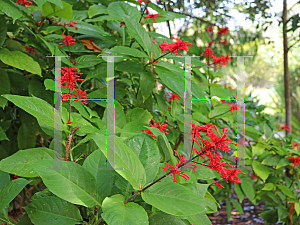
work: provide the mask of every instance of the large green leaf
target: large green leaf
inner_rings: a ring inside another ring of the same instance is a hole
[[[250,201],[252,201],[253,200],[255,196],[255,192],[253,187],[253,183],[251,179],[248,177],[246,178],[241,178],[241,187],[243,191]]]
[[[166,213],[162,212],[154,212],[156,213],[151,213],[151,216],[149,216],[149,221],[151,225],[187,225],[182,220],[177,217],[173,215],[170,215]],[[195,223],[194,225],[196,225]],[[209,225],[211,225],[210,223]]]
[[[224,115],[229,112],[228,108],[222,107],[218,107],[214,108],[211,112],[210,110],[209,117],[210,118],[214,118],[218,116]]]
[[[130,17],[128,16],[124,16],[124,20],[127,27],[128,31],[132,36],[142,47],[149,57],[151,56],[151,51],[153,51],[152,42],[148,34],[145,30],[143,26],[136,20],[134,20]],[[154,54],[154,58],[158,56]]]
[[[47,188],[54,194],[61,198],[74,204],[82,205],[88,207],[93,207],[96,205],[100,206],[101,205],[98,198],[96,194],[96,182],[94,176],[83,167],[73,162],[67,161],[61,161],[62,165],[62,168],[57,167],[56,169],[54,166],[54,160],[48,159],[32,162],[32,165],[35,171],[42,179]],[[48,168],[54,168],[52,169],[46,169]]]
[[[13,180],[0,189],[0,210],[1,210],[8,206],[8,205],[21,191],[25,186],[31,182],[27,180],[22,178],[18,178],[18,179]]]
[[[193,172],[195,175],[197,179],[205,180],[212,179],[216,177],[213,171],[213,170],[201,165],[198,165],[198,166],[194,172]]]
[[[86,35],[97,36],[95,37],[104,36],[109,36],[111,35],[107,32],[105,32],[103,28],[99,26],[94,25],[81,21],[80,24],[76,24],[77,29],[74,27],[67,27],[67,29],[71,32],[78,33]],[[95,44],[97,44],[96,42]]]
[[[0,46],[1,48],[4,43],[6,38],[7,27],[6,24],[6,20],[4,16],[2,14],[0,17]]]
[[[34,97],[28,97],[15,95],[11,95],[5,94],[7,95],[1,95],[13,103],[39,120],[47,125],[52,128],[54,128],[54,122],[59,123],[62,121],[55,121],[54,118],[54,112],[56,112],[59,116],[59,112],[56,111],[53,106],[41,99]]]
[[[0,141],[4,140],[8,140],[9,142],[9,140],[6,135],[6,134],[0,125]]]
[[[19,51],[9,51],[9,50],[5,48],[1,48],[3,49],[0,49],[0,60],[4,63],[10,66],[23,70],[25,70],[33,74],[38,74],[36,75],[42,76],[41,73],[41,69],[39,65],[36,61],[34,61],[32,57],[31,57],[26,54]]]
[[[269,169],[260,162],[254,160],[252,163],[252,166],[255,173],[265,182],[268,177],[270,172]]]
[[[147,213],[143,207],[135,203],[131,202],[124,204],[125,198],[125,197],[119,194],[109,197],[105,198],[103,202],[102,208],[103,212],[101,215],[107,224],[112,225],[130,225],[145,224],[145,225],[149,224],[148,217]]]
[[[132,21],[138,21],[140,17],[141,16],[139,11],[137,8],[137,7],[132,6],[127,3],[123,2],[114,2],[110,4],[109,5],[107,9],[109,14],[109,15],[120,19],[124,21],[127,15]],[[126,27],[127,26],[128,28],[128,26],[125,20]]]
[[[102,14],[108,14],[106,7],[102,5],[93,5],[89,7],[88,15],[90,19],[91,18],[97,15]]]
[[[142,192],[142,197],[145,202],[157,208],[166,213],[179,216],[187,216],[197,214],[205,211],[205,203],[201,197],[188,188],[176,183],[170,182],[159,182]]]
[[[289,197],[294,198],[296,198],[297,195],[294,194],[290,189],[290,188],[284,185],[276,185],[283,193]]]
[[[9,94],[10,92],[10,80],[7,73],[4,69],[0,67],[1,80],[0,85],[0,95],[5,94]],[[7,99],[3,98],[5,97],[0,96],[0,106],[4,109],[5,106],[7,102]],[[0,26],[1,28],[1,24]]]
[[[159,151],[155,141],[150,137],[144,133],[143,133],[131,137],[124,141],[124,145],[125,144],[131,148],[136,154],[139,158],[141,162],[144,167],[146,174],[146,184],[147,184],[153,181],[157,174],[160,160]]]
[[[192,215],[187,218],[187,219],[191,224],[196,225],[210,225],[212,224],[208,216],[204,213],[200,213],[198,214]]]
[[[79,209],[74,205],[55,196],[47,196],[33,201],[29,205],[24,208],[28,214],[29,218],[31,219],[32,223],[42,225],[62,225],[60,224],[69,225],[75,225],[81,223],[82,219]]]
[[[42,13],[44,16],[45,17],[55,16],[67,19],[68,20],[72,18],[73,14],[72,7],[73,6],[68,3],[63,1],[62,0],[63,8],[59,7],[59,6],[48,1],[42,6]]]
[[[115,171],[120,174],[125,179],[130,182],[134,189],[138,190],[142,188],[145,184],[146,180],[146,175],[145,170],[137,155],[126,145],[124,144],[116,138],[115,141],[115,159],[114,157],[115,168],[124,168],[124,170],[119,169]],[[106,156],[106,148],[105,150],[106,142],[106,137],[98,133],[94,133],[89,135],[89,138],[92,138],[100,149]]]
[[[113,183],[113,177],[114,171],[112,170],[105,170],[106,167],[107,169],[106,161],[106,157],[101,150],[96,150],[86,158],[83,164],[83,167],[89,171],[95,178],[96,180],[96,184],[98,195],[101,197],[101,201],[106,197],[110,195],[112,189]]]
[[[23,149],[34,148],[36,144],[36,133],[30,128],[29,128],[24,124],[22,124],[19,129],[18,132],[18,137],[17,135],[18,141],[18,145],[19,149]]]
[[[154,87],[155,79],[154,81],[154,76],[150,71],[146,72],[143,70],[141,70],[140,81],[140,87],[143,98],[143,101],[145,101],[152,93]]]
[[[147,124],[149,124],[150,120],[151,120],[152,116],[148,111],[140,108],[135,108],[127,112],[126,117],[127,122],[130,122],[135,121]]]
[[[143,66],[141,64],[134,60],[126,60],[128,61],[124,61],[116,63],[115,70],[118,71],[126,72],[131,73],[139,73],[143,70]]]
[[[9,174],[5,172],[0,170],[0,189],[6,185],[6,184],[10,182],[10,178]]]
[[[46,159],[53,159],[54,157],[54,151],[50,149],[48,149],[44,147],[40,147],[38,148],[27,149],[25,150],[20,150],[14,154],[0,161],[0,170],[16,175],[24,177],[37,177],[39,174],[35,172],[33,168],[31,163],[35,161],[38,161]]]
[[[76,68],[91,68],[91,67],[96,65],[104,61],[103,60],[103,59],[94,55],[83,55],[79,56],[76,60],[77,64],[76,63]]]
[[[8,16],[13,18],[13,22],[14,24],[16,20],[22,16],[22,12],[18,9],[17,4],[11,1],[7,0],[0,0],[0,10]]]

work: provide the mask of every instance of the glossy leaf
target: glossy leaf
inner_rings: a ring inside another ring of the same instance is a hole
[[[0,189],[6,185],[6,184],[10,182],[10,178],[9,174],[5,172],[0,170]]]
[[[251,179],[247,177],[248,178],[241,178],[241,187],[243,191],[250,201],[254,201],[253,200],[255,196],[255,192],[253,188],[253,183]]]
[[[44,16],[45,17],[55,16],[67,19],[68,20],[72,18],[73,14],[72,5],[69,4],[69,3],[62,1],[63,7],[62,9],[60,6],[59,6],[48,1],[42,6],[42,13]]]
[[[7,0],[1,0],[0,3],[0,10],[8,16],[13,18],[13,23],[22,16],[22,12],[18,9],[17,4],[11,1]]]
[[[4,108],[7,102],[7,98],[6,100],[5,98],[1,96],[3,94],[9,94],[10,92],[10,80],[7,73],[4,69],[0,67],[1,78],[0,87],[0,107]],[[0,28],[1,30],[1,26],[0,24]]]
[[[5,17],[2,14],[0,17],[0,46],[1,48],[4,43],[5,42],[7,29]]]
[[[215,118],[215,117],[223,115],[229,112],[228,108],[222,107],[217,107],[215,108],[211,111],[210,112],[208,117],[211,118]]]
[[[36,200],[32,202],[24,208],[28,214],[29,218],[31,219],[32,223],[42,225],[62,225],[60,224],[69,225],[75,225],[81,223],[82,219],[79,209],[74,205],[55,196],[48,196]]]
[[[170,215],[166,213],[162,212],[154,212],[156,213],[152,213],[150,217],[149,215],[149,223],[152,225],[163,225],[161,224],[168,225],[187,225],[182,220],[177,217],[173,215]],[[196,225],[195,223],[194,225]],[[209,225],[211,225],[210,223]]]
[[[32,165],[35,171],[42,179],[45,185],[52,193],[61,198],[71,203],[85,206],[86,207],[93,207],[96,205],[100,206],[101,205],[98,198],[96,194],[96,182],[94,176],[83,167],[73,162],[67,161],[59,161],[63,167],[60,167],[57,163],[55,169],[54,164],[54,160],[45,159],[47,160],[35,161]],[[50,169],[46,170],[46,168],[54,168]],[[60,187],[64,187],[63,189]],[[67,192],[64,190],[68,190]]]
[[[120,19],[123,20],[125,20],[125,17],[128,16],[133,21],[138,21],[138,20],[140,17],[140,13],[137,8],[128,4],[124,2],[114,2],[110,4],[109,5],[107,9],[109,14],[109,15]],[[128,27],[126,20],[125,22],[126,26]]]
[[[256,174],[265,182],[266,179],[268,178],[270,170],[269,172],[269,169],[265,166],[261,164],[263,163],[254,160],[252,163],[253,169]]]
[[[135,108],[131,110],[126,114],[126,118],[127,122],[131,122],[134,121],[143,123],[148,124],[149,124],[150,120],[152,119],[152,115],[146,110],[139,108]]]
[[[296,198],[296,195],[290,190],[291,189],[284,185],[276,185],[280,190],[281,191],[286,195],[289,197],[294,198]]]
[[[39,65],[36,61],[33,60],[33,58],[19,51],[9,51],[9,50],[5,48],[1,48],[3,49],[0,49],[0,60],[4,63],[10,66],[12,66],[22,70],[25,70],[33,74],[38,74],[36,75],[42,76],[41,73],[41,69]]]
[[[32,162],[37,161],[41,161],[45,159],[53,159],[54,157],[54,151],[43,147],[38,147],[40,148],[25,149],[27,150],[20,150],[14,154],[0,161],[0,169],[3,171],[16,175],[24,177],[37,177],[39,174],[34,171],[32,164]]]
[[[101,215],[107,224],[114,225],[120,225],[120,224],[124,225],[145,224],[149,224],[148,220],[148,216],[144,208],[136,203],[130,202],[124,205],[125,197],[119,194],[113,196],[105,198],[103,202],[102,208],[103,212]]]
[[[123,46],[116,46],[108,50],[118,55],[129,55],[135,57],[146,57],[144,58],[148,57],[145,53],[140,51],[140,50],[127,47]]]
[[[142,192],[142,197],[145,202],[157,208],[166,213],[179,216],[187,216],[197,214],[205,211],[203,199],[198,195],[188,188],[176,183],[172,182],[159,182]]]
[[[108,14],[107,9],[106,10],[105,6],[101,5],[93,5],[89,7],[88,15],[90,19],[91,18],[97,15],[102,14]]]

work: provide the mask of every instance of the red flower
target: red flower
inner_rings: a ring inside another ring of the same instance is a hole
[[[292,149],[296,147],[300,147],[298,146],[300,145],[294,142],[291,142],[292,146],[293,145]]]
[[[207,47],[203,52],[202,54],[201,52],[201,56],[203,56],[207,58],[212,58],[214,53],[210,48],[211,47]]]
[[[137,1],[141,4],[142,3],[147,3],[151,1],[148,0],[139,0]]]
[[[238,110],[236,111],[240,111],[240,107],[237,105],[232,105],[229,110],[230,110],[232,115],[233,115],[233,111]]]
[[[169,110],[172,105],[173,107],[172,102],[173,101],[174,101],[178,104],[177,105],[179,104],[176,99],[178,99],[179,101],[180,98],[181,97],[174,93],[167,93],[165,97],[163,98],[168,98],[170,103],[172,104],[168,107]]]
[[[18,175],[14,175],[15,179],[16,178],[20,177]]]
[[[64,37],[61,43],[59,43],[60,45],[60,47],[71,45],[75,45],[76,44],[76,39],[75,39],[70,35],[66,35],[62,34]],[[75,41],[75,42],[71,42],[74,41]]]
[[[169,130],[166,128],[164,128],[168,125],[163,123],[160,124],[158,120],[157,123],[152,119],[150,120],[155,124],[151,124],[151,121],[149,124],[150,127],[154,127],[159,129],[159,130],[167,135],[170,133],[165,132]],[[147,131],[147,134],[150,134],[151,137],[153,137],[157,139],[158,137],[155,136],[150,129],[142,129],[143,132]]]
[[[175,176],[175,174],[176,174],[182,177],[186,180],[190,179],[189,178],[189,176],[183,173],[186,172],[182,170],[178,170],[178,166],[181,164],[177,163],[176,162],[176,167],[174,167],[170,165],[167,163],[165,163],[169,168],[162,167],[162,168],[165,172],[166,170],[173,171],[170,174],[170,176],[174,176],[173,181],[176,182],[177,180]]]
[[[291,205],[289,211],[292,211],[294,209],[295,203],[294,203],[286,202]]]
[[[219,44],[224,44],[226,47],[227,43],[227,40],[220,40]]]
[[[152,18],[156,24],[157,21],[156,20],[157,15],[158,17],[162,17],[162,15],[158,14],[151,14],[149,15],[144,17],[144,19]]]
[[[211,25],[207,27],[209,28],[206,29],[206,32],[213,33],[213,27]]]
[[[212,60],[212,64],[213,64],[216,66],[212,68],[216,68],[218,64],[219,65],[223,65],[227,66],[227,64],[225,64],[229,61],[232,61],[229,56],[230,55],[225,56],[221,56],[217,57],[214,55],[212,55],[213,59]]]
[[[212,187],[210,186],[215,186],[223,188],[225,188],[225,187],[218,183],[214,183],[216,182],[213,178],[213,182],[215,182],[208,186]]]
[[[156,41],[153,36],[152,38],[151,36],[152,41],[153,39],[152,43],[154,44]]]
[[[125,24],[125,22],[121,22],[120,25],[121,28],[124,24],[126,29],[127,28]]]
[[[74,61],[73,62],[70,58],[70,61],[72,65],[76,65],[77,64],[76,59],[76,57]]]
[[[182,155],[175,150],[174,151],[176,154],[179,160],[179,164],[184,164],[186,160],[185,159],[184,155]],[[183,166],[189,168],[190,168],[194,170],[195,172],[195,169],[199,166],[191,163],[188,163]]]
[[[20,5],[26,4],[22,7],[26,7],[30,4],[34,4],[32,2],[25,0],[17,0],[16,3]]]
[[[78,27],[76,27],[74,24],[81,24],[82,23],[76,22],[75,21],[73,25],[73,22],[72,20],[70,23],[66,23],[65,21],[64,26],[67,27],[69,26],[70,27],[75,27],[76,30],[78,30]]]
[[[160,43],[159,46],[160,47],[162,51],[161,54],[166,53],[171,53],[171,55],[175,52],[176,56],[178,53],[181,57],[183,55],[177,52],[182,49],[187,51],[188,50],[187,46],[192,46],[192,43],[188,43],[187,41],[183,41],[177,38],[173,37],[171,37],[177,41],[177,42],[169,44],[165,41],[162,42],[164,43]]]
[[[290,166],[292,169],[293,165],[294,164],[297,168],[299,163],[300,165],[300,157],[299,156],[297,157],[291,156],[293,157],[289,157],[286,159],[290,159],[293,161],[291,163],[293,164]]]
[[[140,24],[144,24],[144,22],[140,22]]]
[[[209,41],[208,44],[210,46],[212,46],[213,45],[213,41]]]
[[[282,122],[279,126],[278,124],[279,128],[279,129],[283,130],[287,130],[287,131],[291,132],[291,130],[289,126],[283,123]]]
[[[218,36],[227,35],[228,33],[228,27],[224,27],[226,28],[221,28],[218,32]]]
[[[32,48],[28,46],[24,46],[25,50],[29,53],[31,52],[33,55],[34,51],[34,48]]]

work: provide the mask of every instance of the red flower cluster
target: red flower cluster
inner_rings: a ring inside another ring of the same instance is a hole
[[[25,50],[29,53],[31,52],[33,55],[34,51],[34,48],[32,48],[28,46],[24,46]]]
[[[174,101],[178,104],[177,105],[179,104],[176,99],[178,99],[179,101],[180,98],[181,97],[174,93],[167,93],[165,97],[163,98],[168,98],[170,103],[172,104],[167,108],[170,109],[171,107],[172,105],[173,107],[172,102],[173,101]]]
[[[80,75],[82,75],[82,73],[74,72],[77,68],[73,68],[63,67],[61,69],[62,74],[60,82],[61,84],[65,83],[68,85],[64,86],[60,86],[62,87],[66,87],[70,89],[70,90],[74,90],[76,93],[77,94],[71,93],[63,94],[62,99],[63,97],[63,101],[70,101],[70,98],[75,98],[75,100],[73,101],[81,102],[86,105],[87,104],[89,104],[86,101],[88,95],[83,91],[79,89],[76,89],[75,81],[82,81],[85,79],[79,79]]]
[[[70,35],[66,35],[62,34],[64,37],[61,43],[59,43],[60,45],[60,47],[71,45],[75,45],[76,44],[76,39],[75,39]],[[74,41],[75,41],[75,42],[71,42]]]
[[[156,20],[157,15],[158,17],[162,17],[162,15],[158,14],[151,14],[149,15],[144,17],[144,19],[152,18],[156,24],[157,21]]]
[[[296,147],[300,147],[298,146],[300,145],[294,142],[291,142],[292,146],[293,145],[292,149]]]
[[[227,43],[227,40],[222,40],[218,43],[220,44],[224,44],[226,47]]]
[[[177,41],[177,42],[169,44],[165,41],[162,42],[164,43],[160,43],[159,46],[162,49],[161,54],[166,53],[171,53],[172,56],[172,53],[179,54],[181,56],[183,55],[177,52],[182,49],[187,51],[188,50],[187,46],[192,46],[192,43],[188,43],[187,41],[183,41],[177,38],[173,37],[171,37]]]
[[[229,56],[230,55],[216,57],[214,54],[214,52],[209,48],[211,47],[207,47],[201,54],[201,56],[203,56],[207,58],[207,65],[212,67],[212,68],[216,68],[218,64],[219,65],[223,65],[227,66],[227,64],[225,64],[229,61],[232,61]],[[211,63],[209,63],[209,59],[211,59]],[[214,64],[215,66],[210,66],[213,65]]]
[[[157,123],[156,123],[154,119],[152,119],[150,120],[155,124],[151,124],[151,122],[149,124],[150,127],[154,127],[159,129],[159,130],[167,135],[170,134],[165,131],[170,131],[166,128],[164,128],[168,125],[163,123],[160,124],[158,120]],[[159,138],[155,136],[150,129],[142,129],[143,132],[147,131],[147,134],[150,134],[150,136],[155,138],[157,139]]]
[[[236,111],[240,111],[240,106],[239,106],[235,104],[236,105],[231,105],[230,109],[228,110],[232,112],[231,113],[233,116],[233,111],[238,110]]]
[[[291,159],[292,163],[291,161],[292,165],[290,167],[292,168],[294,164],[298,169],[298,164],[300,164],[300,157],[299,156],[297,157],[291,156],[293,157],[289,157],[286,159]],[[296,170],[298,170],[297,168]]]
[[[291,128],[287,125],[283,123],[282,122],[279,126],[278,124],[279,128],[279,129],[283,130],[287,130],[287,131],[291,132]]]
[[[180,162],[176,163],[176,167],[174,167],[168,164],[169,163],[164,163],[169,167],[167,168],[163,167],[161,168],[165,171],[168,170],[173,172],[169,175],[172,176],[174,176],[173,181],[176,182],[177,180],[175,176],[175,174],[176,174],[182,177],[186,180],[190,179],[189,178],[189,176],[183,173],[186,172],[182,170],[178,170],[178,166],[179,166],[185,163],[186,161],[184,157],[185,156],[183,156],[175,150],[174,150]],[[198,166],[191,163],[186,163],[186,164],[182,166],[193,169],[195,172],[195,170]]]
[[[207,27],[209,28],[206,29],[206,32],[211,33],[213,33],[213,27],[211,25]]]
[[[81,24],[82,23],[76,22],[75,21],[73,25],[73,22],[72,20],[70,23],[66,23],[65,21],[64,26],[67,27],[75,27],[76,30],[78,30],[78,27],[76,27],[74,24]]]
[[[218,32],[218,36],[223,36],[228,34],[228,27],[224,27],[226,28],[221,28]]]
[[[22,7],[26,7],[30,4],[34,4],[32,2],[25,0],[17,0],[16,3],[20,5],[24,5],[23,4],[25,5]]]

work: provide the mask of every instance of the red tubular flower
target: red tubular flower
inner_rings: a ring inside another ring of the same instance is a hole
[[[29,53],[31,52],[33,55],[34,51],[34,48],[32,48],[28,46],[24,46],[25,50]]]
[[[150,38],[154,41],[152,41],[153,44],[156,43],[156,39],[155,41],[154,37],[152,37]]]
[[[188,43],[187,41],[183,41],[177,38],[173,37],[171,37],[177,41],[177,42],[169,44],[165,41],[162,42],[164,43],[160,43],[159,46],[162,49],[161,54],[166,53],[171,53],[171,56],[174,52],[177,56],[178,53],[181,57],[183,55],[177,52],[182,49],[187,51],[188,50],[187,46],[192,46],[192,43]]]
[[[25,0],[17,0],[16,3],[23,6],[23,7],[26,7],[30,4],[34,4],[32,2]],[[24,6],[23,5],[24,3]]]
[[[76,30],[78,30],[78,27],[76,27],[74,24],[81,24],[82,23],[76,22],[75,21],[73,25],[73,22],[72,20],[70,23],[66,23],[65,21],[64,26],[67,27],[75,27]]]
[[[279,126],[278,124],[279,128],[279,129],[283,130],[287,130],[287,131],[291,132],[291,130],[289,126],[283,123],[282,122]]]
[[[179,165],[182,164],[184,164],[186,160],[185,159],[184,155],[182,155],[175,150],[174,151],[176,154],[179,160]],[[195,169],[199,166],[191,163],[188,163],[183,166],[189,168],[190,168],[194,170],[195,172]]]
[[[149,124],[150,127],[154,127],[159,129],[159,130],[167,135],[170,133],[165,132],[169,130],[166,128],[164,128],[168,125],[163,123],[160,124],[159,121],[155,122],[156,121],[152,119],[150,120],[155,124],[151,124],[151,122]],[[143,132],[147,131],[147,134],[150,134],[150,136],[155,138],[157,139],[159,138],[155,136],[150,129],[142,129]]]
[[[144,19],[152,18],[156,24],[157,21],[156,20],[157,15],[158,17],[162,17],[162,15],[158,14],[151,14],[149,15],[144,17]]]
[[[298,146],[300,145],[294,142],[291,142],[292,146],[293,145],[292,149],[296,147],[300,147]]]
[[[182,170],[178,170],[179,163],[176,163],[176,167],[174,167],[170,165],[167,163],[165,163],[169,168],[162,167],[162,168],[165,172],[167,170],[172,171],[170,175],[170,176],[174,176],[173,181],[176,182],[177,180],[175,176],[175,174],[176,174],[182,177],[186,180],[190,179],[189,178],[189,176],[183,173],[186,172]]]
[[[228,34],[228,27],[224,27],[226,28],[221,28],[218,32],[218,36],[222,36],[223,34],[223,36]]]
[[[68,85],[66,86],[60,86],[62,87],[66,87],[72,90],[74,90],[76,86],[75,85],[75,81],[82,81],[85,79],[79,79],[79,77],[83,74],[81,73],[73,71],[78,69],[76,68],[63,67],[60,69],[63,76],[60,77],[60,80],[61,84],[65,83]]]
[[[213,41],[209,41],[208,44],[210,46],[212,46],[213,45]]]
[[[212,64],[213,64],[216,66],[212,68],[216,68],[218,64],[219,65],[223,65],[227,66],[227,64],[225,64],[229,61],[232,61],[229,56],[230,55],[217,57],[214,55],[212,55],[213,59],[212,60]]]
[[[142,3],[148,3],[150,1],[148,0],[139,0],[137,1],[141,4]]]
[[[224,189],[225,187],[218,183],[214,183],[217,182],[213,179],[214,184],[213,182],[210,186],[210,187],[213,186],[215,186],[220,187]]]
[[[76,65],[77,64],[76,59],[76,57],[74,61],[73,61],[70,59],[71,64]]]
[[[71,45],[72,45],[76,44],[76,39],[75,39],[70,35],[66,35],[62,34],[64,37],[61,43],[59,43],[60,45],[60,47]],[[75,41],[75,42],[71,42],[74,41]]]
[[[211,33],[213,33],[213,27],[211,25],[207,27],[209,28],[206,29],[206,32]]]
[[[177,105],[179,104],[176,99],[178,99],[179,101],[180,98],[181,97],[174,93],[167,93],[165,97],[163,98],[168,98],[170,103],[172,104],[168,107],[168,109],[172,108],[170,107],[173,106],[172,103],[172,101],[175,101]]]
[[[238,110],[236,111],[240,111],[240,107],[237,105],[232,105],[229,110],[230,110],[232,115],[233,115],[233,111]]]
[[[297,168],[299,163],[300,165],[300,157],[299,156],[297,157],[291,156],[293,157],[289,157],[286,159],[291,159],[292,163],[291,161],[292,165],[290,167],[292,168],[294,164]]]
[[[214,56],[214,52],[209,48],[211,47],[207,47],[203,52],[202,54],[201,52],[201,56],[203,56],[207,58],[212,58]]]

